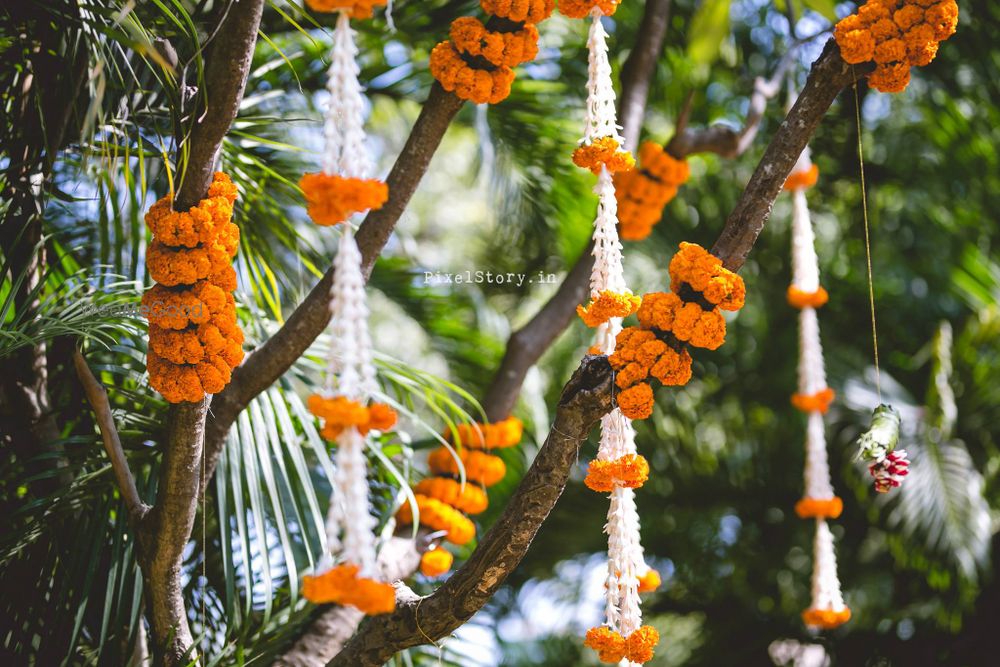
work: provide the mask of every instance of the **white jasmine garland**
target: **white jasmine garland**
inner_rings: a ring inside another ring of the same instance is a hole
[[[322,164],[323,173],[353,178],[368,178],[373,170],[372,160],[367,148],[363,114],[365,102],[359,78],[360,70],[356,60],[358,50],[355,41],[355,33],[351,27],[348,12],[340,11],[338,15],[334,32],[330,66],[327,75],[327,86],[329,97],[326,111],[324,131],[325,141]]]
[[[588,95],[585,117],[584,144],[590,144],[601,137],[612,137],[621,145],[625,142],[620,134],[615,111],[615,97],[608,54],[607,35],[602,24],[600,8],[593,9],[587,45],[589,52],[588,65],[588,81],[587,85]]]
[[[812,602],[811,609],[840,612],[846,609],[837,572],[837,565],[832,534],[824,519],[820,518],[816,520],[816,530],[814,542],[814,566],[812,578]]]

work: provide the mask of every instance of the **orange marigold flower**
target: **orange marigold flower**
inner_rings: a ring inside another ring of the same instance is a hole
[[[900,29],[893,20],[886,18],[876,22],[868,29],[876,43],[876,50],[880,43],[886,40],[898,37],[900,34]]]
[[[506,466],[502,458],[481,451],[462,448],[454,454],[447,447],[439,447],[431,451],[428,457],[428,465],[431,472],[437,474],[448,474],[457,476],[460,474],[459,461],[464,469],[467,480],[488,487],[492,486],[502,480],[506,473]]]
[[[579,146],[574,152],[572,157],[573,161],[578,167],[591,170],[595,174],[599,174],[603,166],[613,173],[631,170],[635,165],[634,157],[628,151],[622,150],[616,139],[612,137],[601,137],[590,143]]]
[[[518,418],[511,416],[504,420],[491,423],[458,424],[452,429],[446,429],[443,436],[451,443],[475,449],[482,449],[505,448],[515,446],[520,443],[523,433],[523,424]]]
[[[320,172],[304,174],[299,183],[307,203],[307,212],[314,223],[324,226],[335,225],[349,219],[351,215],[373,209],[379,209],[388,199],[388,186],[383,182],[376,179],[360,179],[328,174]]]
[[[360,19],[370,18],[373,13],[374,7],[386,5],[387,0],[305,0],[307,6],[314,11],[327,13],[341,11],[349,11],[351,18]]]
[[[386,431],[396,423],[397,416],[394,410],[385,404],[373,403],[367,407],[362,405],[343,396],[326,397],[313,393],[307,400],[307,406],[310,412],[325,421],[321,434],[326,440],[334,441],[346,427],[355,427],[361,435],[365,435],[371,430]]]
[[[615,378],[616,386],[622,389],[626,389],[631,386],[646,379],[649,374],[649,369],[651,365],[646,365],[636,362],[631,362],[615,373]]]
[[[637,317],[640,325],[645,328],[653,328],[665,331],[672,331],[676,313],[683,305],[678,295],[674,293],[655,292],[646,294],[642,297],[641,305],[637,311]]]
[[[898,38],[893,38],[880,42],[876,47],[874,57],[875,63],[889,63],[902,61],[906,59],[906,46],[903,40]]]
[[[555,0],[480,0],[480,5],[484,12],[516,22],[536,24],[548,18],[552,13],[556,4]]]
[[[855,30],[848,32],[841,37],[836,39],[841,50],[841,56],[848,64],[859,64],[871,60],[874,54],[875,44],[875,40],[870,31],[866,30]]]
[[[223,313],[235,315],[235,302],[232,295],[207,280],[202,280],[187,288],[181,289],[155,285],[142,295],[140,312],[151,324],[171,329],[183,329],[189,326],[208,322],[213,315]]]
[[[390,584],[358,576],[359,570],[358,565],[348,564],[341,564],[319,575],[304,575],[302,585],[302,593],[305,598],[315,604],[329,604],[352,605],[368,615],[391,613],[395,607],[395,588]]]
[[[648,418],[652,413],[654,398],[652,389],[648,383],[638,383],[619,393],[617,397],[617,402],[620,409],[625,416],[634,420]]]
[[[638,591],[640,593],[645,593],[652,592],[658,589],[662,582],[660,574],[655,569],[649,568],[644,574],[639,576]]]
[[[821,307],[827,303],[829,299],[828,291],[821,286],[815,292],[807,292],[800,289],[793,285],[790,285],[787,291],[787,302],[793,307],[801,309],[806,308],[817,308]]]
[[[232,368],[239,364],[243,355],[241,346],[244,340],[243,333],[236,322],[235,313],[229,314],[224,312],[215,315],[207,322],[184,329],[170,329],[151,324],[149,328],[149,348],[172,363],[191,364],[200,362],[208,355],[221,355]]]
[[[888,7],[879,2],[868,2],[859,8],[857,13],[863,25],[869,27],[878,21],[883,19],[890,18],[891,14]]]
[[[682,242],[678,251],[671,260],[669,270],[671,278],[671,289],[675,292],[680,292],[682,286],[685,282],[695,291],[700,292],[711,303],[718,305],[721,309],[734,311],[740,309],[745,303],[745,285],[741,277],[722,266],[722,261],[697,244]]]
[[[640,488],[648,478],[649,472],[649,466],[645,458],[637,454],[627,454],[617,459],[611,460],[605,460],[595,459],[590,462],[585,480],[585,485],[592,490],[601,493],[608,493],[617,488]]]
[[[957,29],[959,10],[957,3],[953,0],[945,0],[930,7],[925,13],[924,19],[927,24],[931,26],[934,31],[934,38],[940,41],[946,40],[955,33]]]
[[[498,32],[487,30],[481,21],[473,17],[461,17],[452,22],[449,35],[454,48],[460,53],[475,57],[482,57],[493,65],[512,67],[531,60],[537,56],[539,34],[537,28],[531,24],[526,24],[519,30],[511,32]]]
[[[596,651],[601,662],[610,663],[619,663],[626,655],[627,647],[625,638],[618,633],[605,626],[600,626],[589,629],[586,634],[584,645]]]
[[[650,374],[666,386],[681,386],[687,384],[692,376],[692,358],[686,349],[679,353],[669,347],[650,369]]]
[[[419,523],[434,530],[442,530],[447,532],[446,539],[450,542],[459,546],[465,545],[472,540],[475,535],[475,527],[471,520],[455,509],[438,500],[418,493],[415,497],[419,511]],[[396,518],[400,525],[407,525],[412,524],[414,520],[412,508],[408,499],[397,512]]]
[[[843,503],[841,498],[835,496],[827,499],[803,498],[796,503],[795,507],[795,511],[798,516],[803,519],[812,518],[824,518],[835,519],[841,515],[843,508]]]
[[[880,64],[869,76],[869,85],[880,92],[891,93],[903,92],[908,84],[910,79],[910,68],[908,64],[904,63],[893,63],[889,64]]]
[[[892,19],[898,28],[903,31],[907,31],[912,27],[923,22],[924,16],[924,10],[915,4],[905,4],[894,12]]]
[[[445,549],[439,547],[424,553],[421,558],[420,566],[420,570],[423,575],[432,578],[438,577],[448,572],[451,568],[455,557],[450,552]]]
[[[627,291],[620,293],[609,290],[603,290],[596,298],[592,298],[587,306],[577,305],[577,314],[588,327],[597,327],[613,318],[624,318],[634,313],[639,309],[642,298]]]
[[[807,626],[825,629],[834,629],[847,622],[851,617],[851,613],[849,608],[845,607],[841,610],[825,609],[808,609],[801,613],[804,622]]]
[[[812,187],[817,183],[819,174],[819,169],[816,164],[812,164],[808,169],[791,173],[786,180],[784,184],[783,189],[787,191]]]
[[[446,91],[451,92],[460,98],[478,104],[497,104],[509,95],[511,85],[514,79],[514,71],[509,67],[503,66],[490,70],[473,68],[463,60],[450,41],[440,42],[432,51],[430,58],[430,71]]]
[[[627,639],[626,657],[632,662],[641,664],[650,661],[654,655],[654,650],[659,641],[659,634],[657,630],[651,626],[644,625],[630,635]]]
[[[183,365],[173,364],[152,351],[148,351],[147,356],[147,369],[149,376],[150,386],[164,397],[169,403],[198,402],[204,398],[205,393],[194,365]]]
[[[422,480],[412,489],[416,492],[438,500],[470,515],[480,514],[487,509],[488,505],[487,495],[483,488],[473,483],[462,484],[456,480],[444,477],[430,477]]]
[[[215,243],[193,248],[170,247],[154,239],[147,249],[146,262],[147,269],[153,280],[166,286],[189,285],[230,268],[231,255],[223,245]]]
[[[646,141],[640,147],[640,162],[642,169],[661,183],[677,187],[685,183],[690,178],[690,169],[687,161],[683,159],[676,159],[666,151],[662,145],[651,141]]]
[[[827,387],[813,394],[794,394],[791,399],[792,405],[797,409],[803,412],[819,412],[825,414],[828,410],[830,405],[835,398],[835,391],[831,388]]]
[[[568,17],[578,19],[587,17],[595,7],[599,8],[604,16],[612,16],[616,11],[621,0],[559,0],[558,6],[559,12]]]

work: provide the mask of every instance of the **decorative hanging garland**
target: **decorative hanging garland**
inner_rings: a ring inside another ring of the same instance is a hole
[[[413,489],[419,512],[419,523],[435,531],[444,531],[446,540],[458,546],[467,545],[475,536],[475,525],[466,515],[480,514],[488,508],[487,488],[496,484],[505,476],[506,466],[502,458],[486,452],[493,449],[514,447],[520,443],[523,433],[523,423],[514,416],[492,423],[460,424],[444,432],[444,438],[455,448],[438,447],[429,454],[428,463],[432,475],[420,481]],[[440,545],[422,554],[421,571],[425,576],[435,577],[447,573],[453,562],[453,556]],[[398,511],[395,518],[400,525],[412,525],[414,518],[410,502],[405,502]],[[461,482],[459,462],[465,474],[465,482]]]
[[[344,224],[334,264],[334,277],[331,289],[331,342],[324,391],[309,397],[307,405],[311,413],[323,421],[320,435],[336,444],[333,492],[325,526],[329,550],[319,562],[316,575],[303,577],[303,596],[315,604],[349,604],[368,614],[389,613],[395,608],[395,592],[378,567],[375,536],[376,521],[370,502],[365,454],[366,438],[371,431],[385,432],[394,426],[398,415],[387,405],[371,401],[376,386],[361,254],[349,224]],[[338,12],[327,85],[330,95],[325,122],[325,141],[322,173],[304,175],[300,183],[308,203],[308,213],[317,225],[337,225],[353,215],[383,205],[388,195],[387,185],[369,177],[373,164],[366,147],[362,114],[364,105],[355,57],[357,53],[349,18],[370,18],[374,7],[386,4],[384,0],[306,0],[314,11]]]
[[[869,0],[856,13],[838,21],[834,34],[844,60],[852,65],[874,61],[877,67],[869,76],[869,84],[878,91],[892,93],[904,91],[909,82],[911,66],[927,66],[936,56],[940,42],[946,40],[956,32],[958,20],[958,5],[954,0]]]
[[[639,163],[632,170],[615,174],[614,180],[616,192],[620,225],[619,232],[622,240],[637,241],[645,239],[662,217],[664,208],[676,195],[680,186],[687,182],[691,173],[687,161],[675,159],[659,144],[647,140],[639,149]]]
[[[440,42],[431,52],[429,65],[431,73],[446,91],[477,104],[497,104],[508,97],[515,75],[512,68],[536,58],[538,51],[538,31],[535,25],[550,16],[555,6],[555,0],[480,0],[481,9],[494,17],[484,24],[476,18],[462,17],[452,22],[448,40]]]
[[[388,187],[384,182],[369,177],[374,168],[365,143],[363,112],[364,98],[358,77],[360,70],[356,60],[358,51],[349,18],[371,18],[374,6],[384,6],[387,0],[306,0],[309,7],[318,12],[337,12],[327,83],[329,98],[325,122],[325,146],[321,172],[305,174],[300,181],[310,218],[318,225],[335,225],[349,219],[352,215],[381,207],[388,200]]]
[[[617,203],[612,173],[631,170],[635,166],[631,154],[621,148],[624,142],[618,129],[606,34],[600,19],[615,12],[618,2],[560,2],[560,12],[573,18],[591,17],[588,39],[589,63],[584,138],[572,156],[574,163],[597,174],[598,209],[594,224],[594,263],[590,283],[590,303],[578,307],[577,312],[587,326],[597,328],[595,345],[591,353],[612,354],[623,317],[631,315],[640,307],[641,299],[626,288],[618,230]],[[608,535],[608,573],[606,583],[605,623],[586,632],[585,645],[597,651],[599,659],[604,662],[644,663],[651,659],[660,637],[654,628],[642,624],[639,593],[654,590],[660,583],[658,574],[646,565],[640,541],[640,529],[634,490],[645,482],[649,473],[648,463],[636,450],[634,431],[628,418],[617,408],[602,418],[600,442],[596,458],[589,464],[585,484],[594,491],[611,494],[605,531]]]
[[[147,361],[150,385],[170,403],[199,402],[205,395],[218,393],[230,382],[232,370],[243,360],[243,334],[238,325],[232,292],[236,289],[236,274],[231,264],[239,245],[239,229],[231,220],[237,190],[227,175],[217,171],[205,199],[184,213],[173,211],[173,195],[166,195],[155,203],[146,214],[145,220],[154,237],[145,254],[147,270],[156,284],[142,296],[143,315],[149,320],[149,342]]]
[[[792,396],[792,404],[807,415],[806,448],[803,497],[794,508],[800,518],[816,520],[811,605],[801,615],[807,626],[829,629],[837,627],[850,619],[851,612],[844,602],[839,580],[833,538],[825,520],[837,518],[842,513],[843,503],[833,492],[829,468],[823,417],[836,394],[827,385],[825,366],[816,309],[827,302],[828,294],[820,284],[818,260],[815,247],[815,238],[806,196],[806,191],[818,181],[818,168],[812,163],[808,146],[800,156],[784,186],[793,196],[792,241],[793,276],[788,292],[789,304],[799,309],[799,333],[798,392]]]
[[[616,348],[609,361],[616,372],[617,402],[622,412],[631,419],[645,419],[651,414],[654,400],[650,379],[655,379],[665,386],[685,385],[690,379],[692,359],[686,346],[715,350],[724,343],[726,330],[722,310],[736,311],[744,305],[746,287],[741,277],[722,266],[722,261],[696,244],[682,243],[669,265],[672,293],[651,293],[644,296],[637,314],[639,327],[625,327],[618,335]]]

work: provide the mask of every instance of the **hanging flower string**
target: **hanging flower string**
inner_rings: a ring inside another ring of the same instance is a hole
[[[880,493],[886,493],[901,485],[908,473],[909,461],[905,450],[896,449],[899,439],[901,421],[899,412],[887,405],[880,405],[874,410],[870,428],[858,438],[859,458],[867,462],[869,473],[874,478],[874,489]]]
[[[818,168],[813,164],[808,146],[800,156],[784,187],[793,197],[792,240],[792,280],[788,292],[788,302],[799,310],[799,333],[798,392],[792,396],[792,404],[807,415],[806,446],[803,498],[796,503],[795,510],[799,517],[816,521],[812,583],[812,600],[810,606],[801,616],[808,626],[830,629],[838,626],[850,619],[850,611],[843,602],[832,536],[825,520],[836,518],[842,513],[843,501],[834,494],[830,475],[823,417],[834,398],[834,391],[828,387],[816,309],[826,303],[828,296],[820,284],[818,260],[815,247],[815,238],[805,192],[817,182]]]
[[[909,83],[911,66],[926,66],[936,58],[940,42],[946,40],[956,32],[959,9],[955,0],[869,0],[854,14],[846,17],[836,24],[834,34],[843,58],[847,63],[856,64],[874,61],[877,65],[868,78],[871,86],[880,92],[895,93],[903,91]]]
[[[334,262],[334,280],[331,290],[331,345],[324,393],[308,398],[309,411],[324,421],[322,435],[336,444],[333,492],[326,524],[327,539],[330,550],[320,562],[317,575],[303,577],[303,595],[313,603],[350,604],[367,614],[389,613],[394,609],[395,595],[393,587],[384,581],[376,560],[375,529],[377,523],[370,504],[365,454],[366,436],[371,430],[386,431],[396,423],[396,413],[386,405],[369,402],[376,386],[360,252],[349,226],[345,225]],[[340,563],[334,566],[333,557],[339,557]]]
[[[217,394],[230,382],[232,370],[243,360],[243,334],[238,325],[233,292],[236,288],[236,272],[230,264],[239,244],[239,229],[231,220],[237,190],[227,175],[217,171],[205,199],[185,212],[174,212],[172,195],[166,195],[152,206],[144,218],[154,238],[146,254],[146,268],[156,284],[142,296],[143,315],[149,320],[149,342],[147,361],[150,385],[170,403],[197,402],[207,394]]]
[[[690,379],[692,359],[686,346],[715,350],[724,343],[727,325],[720,311],[741,309],[745,299],[745,287],[742,278],[722,266],[722,261],[696,244],[682,243],[669,265],[672,292],[645,294],[637,314],[639,327],[625,327],[618,335],[616,347],[609,361],[616,372],[617,402],[622,412],[631,419],[646,419],[652,412],[654,397],[650,379],[654,379],[667,386],[685,385]]]
[[[648,462],[636,451],[634,430],[628,418],[616,409],[602,418],[600,442],[596,458],[589,464],[585,484],[594,491],[611,494],[605,530],[608,536],[608,573],[606,581],[605,623],[586,632],[585,645],[597,651],[600,661],[615,663],[628,659],[629,664],[648,662],[660,637],[654,628],[642,625],[639,593],[659,586],[659,575],[645,564],[640,541],[640,529],[634,489],[643,485],[649,474]],[[626,288],[618,231],[617,202],[611,173],[629,170],[635,165],[632,156],[621,148],[623,142],[617,123],[606,34],[600,19],[615,12],[617,2],[570,3],[563,0],[559,11],[573,18],[591,17],[588,41],[589,61],[588,94],[583,142],[573,155],[574,163],[597,174],[598,209],[594,225],[594,266],[591,276],[591,298],[589,304],[578,306],[577,313],[588,327],[597,327],[594,353],[612,354],[622,319],[636,312],[642,300]]]
[[[388,199],[388,187],[384,182],[369,177],[374,169],[367,147],[363,121],[364,99],[358,76],[360,71],[356,58],[358,51],[353,30],[350,26],[350,18],[370,18],[373,6],[385,5],[386,0],[360,0],[349,2],[342,0],[307,0],[307,4],[315,11],[338,13],[333,36],[333,45],[327,79],[329,98],[325,121],[325,143],[321,173],[306,173],[300,181],[310,218],[318,225],[335,225],[349,219],[352,215],[381,207]]]
[[[475,536],[475,526],[468,516],[480,514],[488,508],[487,488],[496,484],[505,476],[506,466],[503,459],[487,452],[494,449],[514,447],[520,443],[523,435],[523,424],[515,416],[493,423],[460,424],[444,432],[445,439],[453,446],[453,450],[443,446],[432,451],[428,458],[431,475],[412,487],[419,514],[420,524],[436,531],[444,531],[446,540],[458,546],[467,545]],[[454,557],[440,545],[422,554],[421,572],[428,577],[439,576],[449,571]],[[400,525],[413,525],[414,513],[408,500],[398,511],[395,518]],[[464,469],[465,479],[460,478]]]
[[[649,141],[643,143],[639,151],[639,162],[633,170],[615,174],[614,180],[616,191],[620,224],[620,235],[623,240],[637,241],[647,238],[662,216],[664,208],[676,195],[680,186],[687,182],[691,173],[687,161],[675,159],[659,144]]]
[[[452,22],[448,40],[440,42],[430,53],[430,72],[446,91],[451,92],[460,98],[478,104],[497,104],[508,97],[515,76],[514,67],[534,59],[538,52],[538,31],[535,25],[549,17],[555,7],[555,0],[480,0],[481,9],[494,17],[485,24],[473,17],[462,17]]]

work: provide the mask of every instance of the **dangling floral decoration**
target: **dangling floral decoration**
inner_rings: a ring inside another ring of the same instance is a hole
[[[875,69],[869,76],[869,84],[881,92],[894,93],[904,91],[909,82],[911,66],[926,66],[936,57],[940,43],[956,33],[959,9],[955,0],[869,0],[855,13],[836,23],[834,34],[843,58],[847,63],[856,64],[872,61],[876,63]]]
[[[243,360],[243,334],[238,325],[233,292],[236,288],[236,273],[231,264],[239,246],[239,229],[231,221],[237,189],[226,174],[217,171],[205,199],[184,213],[173,211],[173,195],[166,195],[152,206],[144,218],[154,238],[146,254],[146,268],[156,284],[142,296],[142,315],[149,320],[149,342],[147,361],[150,385],[170,403],[197,402],[207,394],[217,394],[230,382],[232,370]]]
[[[334,489],[325,527],[330,550],[319,564],[319,575],[303,577],[303,595],[314,603],[331,603],[352,605],[367,614],[389,613],[394,609],[395,596],[393,587],[384,581],[376,559],[375,520],[370,503],[365,455],[366,437],[370,431],[386,431],[396,423],[396,414],[388,405],[370,402],[376,384],[369,330],[364,279],[361,268],[361,255],[350,227],[345,224],[334,263],[334,280],[331,289],[331,344],[324,393],[309,396],[308,409],[323,421],[322,436],[336,443]],[[333,557],[341,561],[334,566]]]
[[[868,470],[874,481],[874,490],[880,493],[886,493],[900,486],[909,472],[909,461],[905,450],[896,449],[899,439],[901,420],[899,412],[888,405],[880,405],[874,410],[870,428],[858,438],[859,453],[858,457],[868,463]]]
[[[671,292],[645,294],[637,314],[639,327],[625,327],[618,335],[615,350],[608,359],[616,373],[617,403],[622,412],[631,419],[646,419],[652,412],[654,397],[650,379],[655,379],[665,386],[685,385],[690,379],[692,359],[686,346],[715,350],[724,343],[726,326],[721,310],[736,311],[744,305],[745,286],[741,277],[722,266],[722,261],[696,244],[681,243],[679,251],[670,261]]]
[[[827,302],[829,296],[820,283],[815,241],[806,195],[807,190],[817,182],[818,168],[813,164],[808,146],[800,156],[784,187],[793,196],[792,241],[792,258],[793,276],[788,292],[789,304],[799,309],[800,338],[798,372],[798,392],[792,396],[792,405],[807,415],[806,450],[803,497],[794,508],[800,518],[816,520],[811,606],[801,615],[808,626],[830,629],[840,625],[850,619],[850,610],[844,603],[839,581],[833,538],[825,520],[837,518],[842,513],[843,501],[834,494],[829,469],[823,417],[836,394],[827,385],[825,366],[816,309]]]
[[[448,40],[440,42],[432,51],[429,64],[431,73],[446,91],[477,104],[497,104],[508,97],[515,75],[513,68],[537,57],[539,36],[536,24],[549,17],[555,7],[555,0],[480,0],[481,9],[494,17],[485,24],[474,17],[462,17],[452,22]]]
[[[458,546],[467,544],[475,537],[476,527],[467,516],[480,514],[488,508],[487,488],[501,481],[507,472],[503,459],[488,452],[494,449],[514,447],[522,441],[523,425],[515,416],[497,422],[461,424],[445,431],[444,438],[452,445],[453,449],[442,446],[433,450],[427,458],[431,474],[413,487],[421,525],[435,531],[443,531],[445,540]],[[453,561],[453,556],[440,545],[422,554],[421,572],[428,577],[440,576],[449,570]],[[398,511],[395,517],[399,525],[413,525],[415,513],[408,500]],[[460,477],[464,469],[464,482]]]
[[[632,170],[615,174],[614,180],[618,205],[621,239],[631,241],[637,241],[647,238],[662,216],[664,208],[676,195],[680,186],[687,182],[691,173],[687,161],[675,159],[659,144],[647,140],[640,148],[638,164]]]
[[[659,584],[659,575],[645,564],[640,543],[640,529],[634,489],[643,485],[649,474],[648,462],[636,451],[634,431],[628,418],[617,408],[602,418],[600,442],[596,459],[590,462],[585,484],[594,491],[610,494],[610,503],[605,531],[608,535],[608,564],[605,623],[586,632],[585,645],[597,651],[599,659],[604,662],[644,663],[651,659],[659,637],[654,627],[642,625],[639,592],[654,590]],[[641,299],[626,288],[622,262],[622,248],[617,231],[617,206],[612,173],[630,169],[635,164],[632,156],[621,148],[623,142],[617,123],[606,34],[600,19],[615,12],[617,2],[570,3],[563,0],[559,11],[573,18],[590,17],[588,95],[583,142],[573,155],[574,163],[597,174],[598,210],[594,225],[594,266],[591,276],[591,301],[576,311],[587,326],[597,328],[594,354],[612,354],[623,317],[631,315],[639,308]]]
[[[356,60],[358,52],[355,42],[355,34],[350,25],[350,18],[371,18],[373,7],[387,4],[385,0],[306,0],[309,7],[318,12],[337,12],[327,83],[329,98],[325,121],[325,142],[321,173],[306,173],[300,181],[310,218],[318,225],[335,225],[349,219],[352,215],[381,207],[388,199],[388,187],[384,182],[370,177],[375,168],[365,143],[366,137],[363,118],[364,98],[358,77],[360,70]]]

